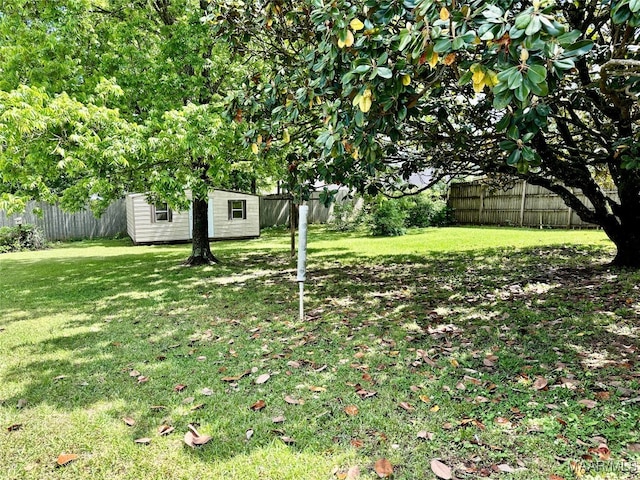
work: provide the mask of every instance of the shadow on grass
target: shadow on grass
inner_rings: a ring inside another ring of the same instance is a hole
[[[542,249],[486,249],[459,253],[391,256],[363,259],[337,249],[317,264],[311,258],[307,285],[308,319],[297,323],[297,295],[292,261],[285,252],[224,249],[225,263],[195,270],[179,266],[184,252],[131,254],[115,256],[29,261],[30,273],[3,287],[12,304],[3,306],[2,336],[28,322],[38,326],[50,316],[64,315],[53,331],[31,338],[23,332],[22,340],[10,346],[24,359],[3,370],[3,380],[21,386],[3,401],[10,406],[25,398],[30,405],[47,404],[61,410],[89,408],[100,402],[115,402],[114,419],[135,410],[140,420],[131,437],[144,435],[154,425],[168,421],[184,432],[188,423],[198,423],[218,432],[225,447],[215,455],[225,458],[268,444],[281,433],[272,426],[250,444],[243,439],[244,432],[256,424],[256,414],[247,407],[272,391],[257,391],[250,381],[222,382],[220,377],[237,375],[257,365],[280,373],[292,368],[288,362],[299,361],[308,375],[325,375],[328,382],[336,375],[322,370],[327,358],[351,357],[358,352],[369,355],[371,371],[390,372],[401,366],[407,377],[390,378],[389,389],[378,396],[397,403],[397,392],[432,375],[435,369],[451,369],[451,379],[463,376],[451,364],[454,359],[467,375],[489,375],[495,387],[479,386],[476,395],[508,397],[519,390],[519,381],[544,376],[557,388],[557,401],[572,401],[606,391],[614,398],[630,396],[626,389],[637,388],[638,362],[639,274],[609,269],[600,259],[604,250],[585,247],[554,247]],[[338,435],[343,401],[354,393],[341,382],[322,407],[333,420],[321,428],[338,429],[315,438],[305,437],[303,431],[319,427],[302,414],[286,410],[292,421],[285,433],[304,438],[294,448],[330,448],[333,442],[349,442]],[[451,385],[449,398],[459,401],[463,416],[486,416],[486,406],[464,400],[470,394]],[[301,381],[293,375],[279,387],[272,380],[282,411],[293,408],[280,400]],[[17,273],[22,268],[20,259],[4,262],[7,271]],[[574,389],[564,388],[562,378],[576,379]],[[173,390],[179,384],[190,384],[186,394]],[[204,387],[214,390],[208,399],[198,394]],[[200,400],[216,407],[192,409]],[[425,351],[432,365],[416,353]],[[196,457],[207,458],[210,453],[194,452]],[[447,380],[436,382],[439,390]]]

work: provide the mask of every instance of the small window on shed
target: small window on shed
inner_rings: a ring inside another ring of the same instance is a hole
[[[229,220],[238,220],[247,218],[246,213],[246,200],[228,200],[228,206]]]
[[[156,203],[156,204],[152,206],[152,222],[172,222],[172,212],[167,203],[160,203]]]

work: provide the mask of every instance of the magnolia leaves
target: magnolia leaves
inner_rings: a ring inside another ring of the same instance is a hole
[[[340,32],[338,36],[337,44],[340,49],[347,48],[351,47],[354,43],[355,39],[353,31],[358,31],[364,29],[364,23],[357,18],[353,18],[349,24],[350,29],[346,29]]]
[[[192,424],[188,425],[188,430],[184,437],[184,443],[189,446],[193,448],[203,445],[209,442],[213,438],[208,435],[204,435],[200,434]]]
[[[358,106],[363,113],[367,113],[371,109],[372,103],[372,93],[371,89],[367,88],[361,93],[357,94],[354,98],[352,102],[354,106]]]

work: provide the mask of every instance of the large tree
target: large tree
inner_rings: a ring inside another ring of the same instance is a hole
[[[291,81],[277,92],[267,86],[279,83],[277,77],[261,77],[242,98],[248,104],[275,102],[272,111],[263,113],[257,129],[264,136],[275,127],[280,131],[314,112],[323,119],[313,131],[312,148],[319,154],[313,165],[318,175],[362,188],[380,189],[382,177],[407,178],[410,173],[429,167],[440,173],[478,172],[524,179],[559,194],[584,220],[601,226],[618,248],[614,264],[640,267],[640,149],[638,141],[640,74],[640,1],[503,1],[455,0],[355,1],[245,2],[255,11],[249,16],[242,16],[248,7],[238,9],[235,0],[227,0],[211,20],[236,21],[234,28],[248,38],[278,37],[283,30],[306,26],[308,46],[293,50],[286,62],[292,69],[281,74]],[[587,196],[586,204],[574,193],[579,189]],[[612,186],[616,195],[606,194]]]
[[[210,35],[209,29],[200,19],[207,13],[208,2],[197,0],[171,0],[132,2],[125,0],[73,0],[24,2],[15,0],[3,4],[0,20],[0,33],[7,42],[2,45],[0,88],[5,99],[0,108],[0,191],[6,207],[34,197],[53,201],[62,199],[65,206],[78,208],[88,201],[99,207],[130,189],[149,191],[153,200],[161,198],[176,207],[185,208],[187,189],[191,192],[194,212],[193,247],[189,263],[196,264],[216,261],[210,250],[207,226],[208,192],[215,187],[227,187],[238,174],[259,175],[264,167],[255,165],[251,152],[234,148],[241,133],[236,123],[221,122],[219,103],[239,67],[231,63],[224,44]]]

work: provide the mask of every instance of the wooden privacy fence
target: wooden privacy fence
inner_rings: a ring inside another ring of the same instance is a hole
[[[112,237],[120,235],[125,235],[127,230],[125,200],[121,199],[113,202],[100,218],[96,218],[88,209],[75,213],[68,213],[56,206],[41,202],[29,202],[25,213],[8,217],[5,212],[0,211],[0,226],[15,226],[19,218],[24,223],[34,224],[42,228],[48,240],[68,240]],[[279,225],[286,225],[289,221],[289,206],[288,195],[268,195],[260,198],[260,228],[264,228]],[[309,207],[308,223],[327,223],[332,217],[333,205],[328,208],[319,201],[319,192],[314,192],[308,203]],[[336,202],[355,201],[348,198],[348,191],[339,191],[336,197]],[[39,216],[33,212],[39,208],[43,214]]]
[[[260,227],[265,228],[280,225],[287,225],[289,221],[289,197],[286,195],[268,195],[260,198]],[[313,192],[310,199],[307,203],[309,207],[308,220],[309,223],[326,223],[332,218],[333,212],[333,204],[327,208],[319,200],[320,192]],[[348,197],[348,191],[339,190],[336,195],[335,202],[357,201]]]
[[[29,202],[25,213],[8,217],[5,212],[0,211],[0,226],[15,226],[20,217],[23,224],[34,224],[40,227],[48,240],[65,240],[110,237],[126,234],[126,214],[124,198],[112,203],[100,218],[96,218],[89,209],[74,213],[63,212],[59,207],[42,202]],[[35,214],[33,209],[39,209],[43,212],[41,216]]]
[[[569,228],[596,228],[596,225],[582,221],[574,211],[566,205],[560,197],[544,188],[524,182],[518,182],[511,188],[506,190],[492,189],[479,182],[471,182],[451,185],[449,196],[449,206],[453,208],[456,222],[460,224]],[[592,205],[581,192],[576,189],[578,198],[587,205]],[[615,197],[616,192],[606,192]]]

